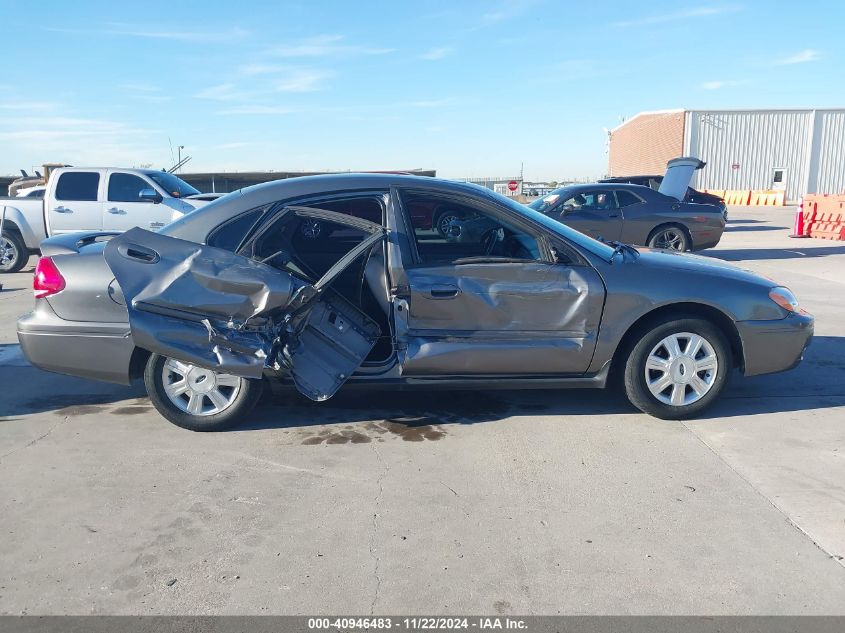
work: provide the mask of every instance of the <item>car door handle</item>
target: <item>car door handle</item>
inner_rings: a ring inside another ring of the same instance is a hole
[[[60,206],[53,209],[53,212],[66,214],[67,213],[71,213],[74,212],[70,209],[66,208],[62,206]]]
[[[616,218],[620,216],[617,214],[613,214],[608,216],[610,218]]]
[[[148,263],[152,264],[157,263],[160,259],[159,254],[153,250],[149,248],[135,244],[120,244],[117,250],[120,255],[127,259],[143,263]]]
[[[430,297],[436,299],[448,299],[456,297],[460,293],[460,289],[453,285],[444,284],[440,285],[434,285],[429,290]]]
[[[116,214],[125,215],[126,211],[125,210],[114,207],[107,209],[108,213],[112,214]]]

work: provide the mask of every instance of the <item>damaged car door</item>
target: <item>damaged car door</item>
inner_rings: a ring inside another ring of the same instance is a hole
[[[399,295],[408,307],[398,312],[397,323],[403,375],[421,377],[444,375],[481,376],[581,375],[588,370],[595,349],[605,296],[604,285],[598,273],[562,244],[552,242],[539,230],[526,225],[515,216],[475,199],[452,197],[447,202],[464,220],[453,220],[449,235],[444,238],[433,229],[414,227],[407,253],[402,253],[407,281]],[[439,199],[424,192],[406,191],[399,195],[404,210],[417,203]]]
[[[259,260],[220,249],[136,228],[110,241],[103,254],[123,292],[132,335],[136,346],[164,356],[245,378],[260,378],[266,368],[289,372],[297,389],[312,400],[328,400],[365,359],[381,333],[377,324],[330,288],[331,281],[385,237],[384,227],[362,219],[320,209],[290,206],[279,209],[256,235],[275,230],[297,231],[300,223],[314,220],[348,226],[367,234],[363,240],[343,256],[316,281],[289,264],[296,255],[283,249]]]

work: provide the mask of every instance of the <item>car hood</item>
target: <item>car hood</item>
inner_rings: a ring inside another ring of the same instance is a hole
[[[716,258],[667,250],[637,247],[640,253],[637,263],[642,266],[667,271],[682,271],[686,273],[696,273],[713,277],[719,277],[753,284],[768,288],[778,285],[776,282],[748,270]]]

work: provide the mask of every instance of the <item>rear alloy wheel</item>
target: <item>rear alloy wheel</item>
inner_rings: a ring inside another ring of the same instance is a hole
[[[215,371],[173,359],[153,354],[148,361],[145,371],[144,379],[148,394],[155,408],[168,420],[180,427],[196,431],[216,431],[227,427],[251,410],[260,398],[262,384],[260,380],[251,380]]]
[[[688,250],[690,246],[688,237],[684,229],[678,226],[670,226],[659,229],[651,236],[648,242],[648,247],[684,252]]]
[[[0,273],[14,273],[20,271],[26,264],[28,260],[28,253],[24,244],[19,234],[15,232],[4,231],[0,238]]]
[[[721,331],[710,322],[699,319],[680,319],[661,323],[648,332],[634,345],[627,360],[624,379],[626,395],[633,405],[642,411],[663,419],[687,419],[695,416],[715,401],[725,384],[732,365],[730,347]]]

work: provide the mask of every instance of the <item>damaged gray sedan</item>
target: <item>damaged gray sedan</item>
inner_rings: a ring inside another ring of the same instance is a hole
[[[302,178],[263,184],[230,194],[156,232],[136,228],[116,237],[104,234],[64,235],[45,241],[35,277],[36,308],[17,322],[23,352],[34,365],[56,372],[126,384],[142,376],[154,407],[174,424],[193,430],[216,430],[234,423],[254,406],[266,381],[283,381],[316,402],[331,398],[344,384],[400,388],[480,389],[602,387],[616,378],[635,407],[663,419],[685,419],[700,413],[718,397],[734,367],[751,376],[794,368],[812,338],[813,322],[788,289],[744,270],[708,258],[597,241],[491,191],[466,184],[403,175],[353,174]],[[473,241],[447,240],[431,220],[432,211],[445,205],[466,217],[483,217],[498,227]]]

